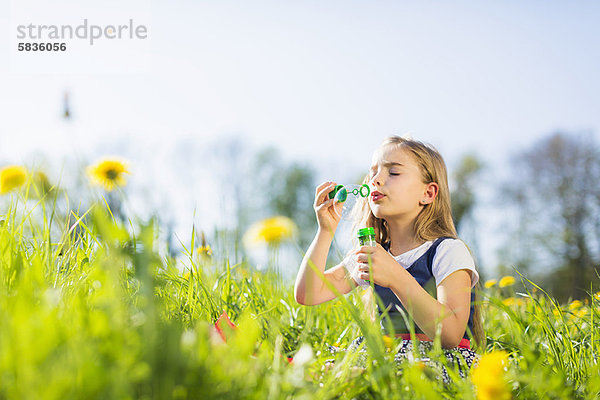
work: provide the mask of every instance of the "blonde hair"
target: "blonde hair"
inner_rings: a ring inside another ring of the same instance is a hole
[[[407,138],[396,136],[390,136],[384,140],[380,147],[390,146],[407,151],[416,163],[421,173],[422,182],[426,184],[435,182],[438,186],[438,192],[432,203],[424,205],[414,222],[414,239],[425,242],[442,237],[458,238],[452,215],[451,200],[446,165],[440,153],[432,146]],[[382,245],[389,245],[390,240],[387,222],[383,219],[377,218],[371,210],[367,199],[361,199],[354,210],[356,227],[373,227],[375,231],[376,241]],[[478,292],[476,288],[473,318],[473,336],[477,345],[483,348],[485,344],[485,336],[481,323],[480,308],[477,303]],[[363,180],[363,184],[368,184],[370,180],[368,174]]]
[[[425,241],[434,240],[440,237],[447,237],[456,238],[457,234],[452,217],[450,198],[446,167],[443,158],[436,149],[421,142],[397,136],[389,136],[380,147],[393,146],[408,152],[416,163],[420,170],[423,183],[437,183],[439,190],[432,203],[424,205],[417,217],[414,224],[414,238],[418,241]],[[389,234],[386,220],[375,217],[370,208],[367,199],[362,199],[361,204],[357,206],[357,216],[356,221],[358,226],[369,226],[374,227],[377,241],[381,244],[389,244]],[[369,184],[369,175],[364,178],[363,183]]]

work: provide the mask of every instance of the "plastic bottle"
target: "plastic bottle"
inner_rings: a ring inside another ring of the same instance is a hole
[[[363,228],[358,230],[357,235],[360,247],[361,246],[369,246],[376,247],[375,231],[373,227],[366,227],[368,228]]]

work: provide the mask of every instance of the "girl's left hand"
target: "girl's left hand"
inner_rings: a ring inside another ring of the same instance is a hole
[[[358,272],[358,278],[368,281],[370,280],[379,285],[385,287],[390,287],[398,275],[398,268],[401,267],[395,259],[378,243],[376,247],[368,246],[363,246],[356,250],[355,255],[355,260],[359,263]],[[370,266],[369,264],[370,257]]]

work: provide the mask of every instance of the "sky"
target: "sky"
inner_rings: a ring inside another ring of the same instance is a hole
[[[129,158],[132,164],[131,186],[151,189],[131,202],[135,209],[160,204],[176,217],[181,236],[189,235],[191,216],[195,214],[206,226],[230,220],[226,210],[214,213],[221,199],[206,192],[220,186],[218,180],[205,163],[204,148],[228,137],[241,137],[254,148],[274,145],[286,160],[305,160],[316,168],[318,181],[348,179],[368,167],[373,152],[386,135],[411,133],[412,137],[434,145],[442,153],[451,171],[465,152],[476,152],[492,168],[479,189],[482,205],[476,214],[481,227],[480,249],[487,264],[493,264],[497,251],[496,221],[503,218],[485,206],[494,202],[494,183],[509,167],[510,156],[554,131],[587,132],[600,137],[600,56],[598,51],[600,3],[592,1],[563,2],[553,1],[449,1],[174,1],[82,1],[0,0],[0,164],[25,163],[43,157],[58,176],[65,158],[93,159],[109,152]],[[67,52],[17,53],[17,25],[82,24],[83,20],[102,26],[133,21],[148,28],[146,39],[99,40],[91,46],[86,40],[67,40]],[[68,92],[73,118],[67,122],[61,116],[64,92]],[[181,152],[188,152],[184,162],[173,162]],[[181,169],[193,174],[193,182],[181,176]],[[231,164],[225,160],[216,167],[228,168]]]

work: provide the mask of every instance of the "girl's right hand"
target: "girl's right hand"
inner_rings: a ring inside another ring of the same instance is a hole
[[[329,231],[334,233],[340,221],[343,205],[343,203],[338,202],[334,199],[329,199],[328,194],[335,188],[336,184],[335,182],[325,182],[316,188],[314,207],[316,213],[319,229]]]

